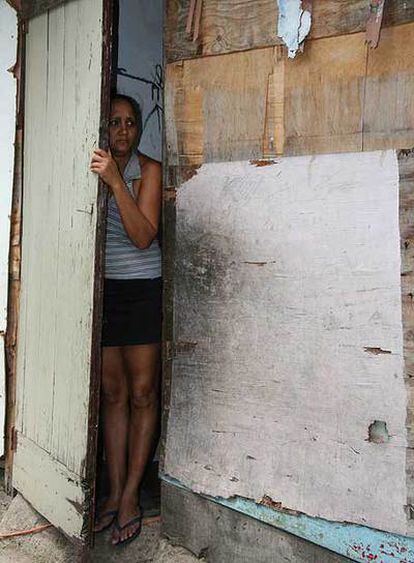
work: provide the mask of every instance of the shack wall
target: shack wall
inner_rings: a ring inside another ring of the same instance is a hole
[[[411,94],[414,78],[414,11],[407,2],[388,1],[379,46],[373,51],[364,43],[367,14],[365,2],[313,2],[312,28],[303,50],[291,61],[277,36],[277,2],[228,2],[204,1],[198,40],[186,34],[189,1],[167,1],[166,119],[168,171],[165,208],[166,248],[165,399],[166,407],[164,472],[193,490],[215,497],[239,496],[334,521],[354,522],[402,534],[410,533],[410,450],[412,435],[411,349],[407,341],[412,307],[400,278],[411,271],[411,254],[401,262],[400,247],[411,249],[411,235],[404,226],[412,202],[402,195],[407,178],[394,150],[414,147],[414,107]]]

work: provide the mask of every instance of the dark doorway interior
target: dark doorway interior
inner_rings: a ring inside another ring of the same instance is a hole
[[[114,32],[113,36],[111,89],[113,93],[117,92],[131,96],[137,101],[141,108],[143,120],[143,132],[139,147],[141,153],[153,159],[162,162],[163,90],[163,0],[157,0],[115,0],[114,5],[113,24]],[[141,490],[141,504],[145,518],[156,516],[160,514],[160,481],[158,477],[158,452],[156,451],[148,464]],[[99,507],[108,493],[108,479],[101,428],[99,436],[97,473],[97,506]]]

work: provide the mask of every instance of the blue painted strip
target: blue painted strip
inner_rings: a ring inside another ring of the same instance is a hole
[[[204,498],[254,518],[260,521],[278,528],[358,562],[395,563],[414,563],[414,538],[407,537],[353,524],[338,523],[302,514],[296,515],[285,513],[257,503],[252,500],[239,497],[225,498],[200,495]],[[166,482],[189,492],[193,492],[179,481],[167,475],[161,475],[161,479]]]

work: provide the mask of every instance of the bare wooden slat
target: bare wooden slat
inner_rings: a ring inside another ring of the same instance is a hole
[[[46,203],[44,197],[47,186],[43,174],[45,166],[39,166],[38,162],[47,162],[49,158],[46,148],[46,143],[39,142],[45,133],[46,116],[45,89],[48,78],[47,60],[48,54],[48,26],[47,15],[31,20],[29,32],[26,37],[26,84],[24,162],[23,212],[24,222],[22,241],[22,285],[19,324],[17,365],[18,414],[17,425],[20,431],[33,438],[38,435],[43,447],[47,447],[47,429],[49,420],[45,420],[44,435],[40,438],[42,432],[38,427],[39,412],[46,416],[38,407],[37,401],[42,399],[39,382],[33,374],[30,378],[26,370],[26,365],[31,370],[39,361],[39,335],[41,312],[40,308],[41,298],[42,270],[31,268],[37,258],[37,249],[41,250],[45,244],[37,227],[43,224],[42,204]],[[35,196],[34,185],[36,187],[40,197]],[[32,316],[30,311],[37,311]],[[47,394],[49,389],[44,389]]]
[[[5,342],[6,362],[6,405],[5,428],[5,451],[6,459],[5,472],[6,488],[8,493],[12,495],[12,477],[14,445],[14,435],[16,396],[17,333],[18,329],[20,294],[21,268],[21,235],[23,176],[23,143],[25,74],[24,70],[25,50],[25,25],[21,20],[18,25],[18,37],[17,60],[15,70],[15,76],[17,81],[16,112],[16,124],[13,181],[13,187],[10,228],[8,292],[7,317],[7,326]]]
[[[218,0],[204,0],[199,39],[194,43],[186,33],[187,16],[191,0],[169,0],[167,4],[166,21],[166,56],[168,61],[173,61],[207,55],[226,53],[279,43],[276,33],[277,11],[277,4],[275,0],[229,0],[225,2]]]
[[[285,73],[285,153],[291,155],[357,151],[362,150],[362,102],[364,94],[364,80],[367,48],[364,43],[364,33],[352,35],[309,41],[302,56],[286,62]]]
[[[213,58],[175,63],[171,69],[167,71],[170,81],[167,91],[167,103],[174,113],[167,120],[167,149],[175,152],[182,163],[193,165],[206,161],[217,161],[256,158],[260,158],[262,154],[266,115],[266,94],[268,87],[269,75],[273,73],[275,52],[272,48],[239,53]]]
[[[398,159],[399,167],[400,184],[399,211],[401,254],[401,288],[403,328],[405,376],[407,395],[407,434],[408,442],[406,466],[407,470],[407,510],[410,517],[409,522],[411,534],[414,530],[412,516],[414,512],[414,389],[414,297],[413,293],[414,281],[414,149],[399,151]]]
[[[381,39],[377,48],[369,51],[368,56],[366,85],[364,98],[363,135],[363,144],[364,150],[370,150],[390,148],[411,148],[414,144],[414,23],[386,29],[381,31]]]
[[[166,55],[169,62],[178,60],[232,52],[281,44],[281,40],[277,36],[277,23],[278,13],[276,0],[229,0],[225,2],[218,0],[204,0],[199,41],[194,44],[185,32],[186,22],[190,0],[168,0],[166,22]],[[312,23],[310,38],[330,37],[365,31],[368,17],[368,0],[314,0],[312,7]],[[414,21],[414,3],[403,0],[388,0],[384,9],[383,28]]]

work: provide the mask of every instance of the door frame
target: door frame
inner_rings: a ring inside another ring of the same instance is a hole
[[[31,18],[35,17],[64,3],[69,0],[23,0],[19,2],[10,2],[18,15],[18,38],[17,61],[13,71],[17,82],[15,146],[13,179],[11,220],[9,246],[7,320],[5,340],[6,364],[6,405],[5,428],[5,476],[6,490],[10,496],[13,492],[13,461],[16,445],[15,417],[16,413],[16,360],[17,354],[21,272],[21,239],[23,225],[22,208],[23,200],[25,88],[25,38]],[[86,510],[82,532],[86,547],[93,545],[93,527],[95,508],[96,486],[96,470],[100,393],[101,367],[101,333],[103,306],[103,279],[107,197],[103,181],[99,179],[97,206],[97,223],[95,243],[96,249],[94,267],[94,274],[90,382],[87,447],[85,478],[90,493]],[[102,28],[101,113],[99,129],[99,147],[108,149],[108,125],[110,109],[113,33],[113,0],[103,0]]]

